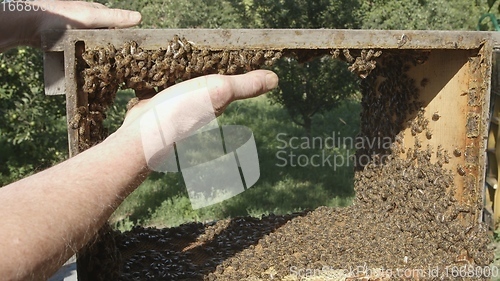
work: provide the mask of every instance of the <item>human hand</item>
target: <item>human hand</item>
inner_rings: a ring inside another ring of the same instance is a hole
[[[125,28],[137,25],[141,20],[141,15],[139,12],[117,9],[111,9],[99,3],[79,1],[44,1],[34,1],[30,3],[44,8],[47,13],[41,13],[42,18],[39,30],[60,29],[71,29],[94,28]]]
[[[118,9],[111,9],[103,5],[98,3],[78,1],[36,0],[34,1],[22,1],[20,5],[15,5],[14,2],[8,3],[2,3],[0,9],[0,51],[16,45],[27,45],[36,47],[40,47],[42,32],[47,30],[54,29],[113,28],[124,28],[134,26],[140,23],[142,15],[138,12]]]
[[[129,137],[135,140],[134,146],[143,147],[146,158],[153,155],[157,158],[162,158],[169,153],[173,143],[182,139],[210,122],[224,111],[229,104],[233,101],[255,97],[273,89],[278,85],[278,78],[275,73],[265,70],[259,70],[240,75],[232,76],[212,75],[196,78],[170,87],[151,98],[142,100],[128,112],[123,124],[115,134],[125,138]]]

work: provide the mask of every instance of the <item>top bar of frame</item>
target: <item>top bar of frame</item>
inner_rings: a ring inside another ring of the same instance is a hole
[[[322,49],[341,48],[360,49],[364,48],[395,49],[476,49],[489,40],[495,40],[495,45],[499,42],[500,36],[493,32],[467,31],[437,31],[361,30],[325,29],[117,29],[101,30],[69,30],[65,31],[57,30],[45,32],[42,38],[42,49],[47,52],[56,51],[63,51],[66,42],[84,41],[87,47],[103,46],[107,44],[120,45],[128,41],[135,41],[145,49],[156,49],[166,46],[166,43],[176,35],[183,37],[201,47],[206,46],[213,50],[220,49]]]

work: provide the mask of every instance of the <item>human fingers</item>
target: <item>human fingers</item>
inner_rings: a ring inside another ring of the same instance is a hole
[[[138,126],[142,142],[142,147],[149,167],[155,170],[161,170],[168,153],[172,151],[173,144],[190,136],[202,127],[203,131],[215,128],[215,123],[211,123],[232,101],[254,97],[273,89],[277,86],[278,78],[273,72],[261,70],[237,76],[211,75],[190,80],[171,87],[159,93],[154,97],[139,104],[129,112],[125,123],[132,122]],[[133,115],[138,116],[137,122],[130,121]]]
[[[278,77],[274,72],[265,70],[257,70],[244,74],[231,76],[215,75],[211,75],[195,78],[170,87],[162,91],[152,98],[146,98],[139,101],[127,115],[127,119],[135,119],[142,114],[147,111],[170,99],[172,101],[173,97],[177,97],[178,106],[168,109],[178,111],[180,116],[188,114],[193,117],[197,114],[206,115],[202,112],[208,112],[217,116],[223,113],[224,109],[233,101],[254,97],[274,89],[278,84]],[[199,101],[204,101],[203,110],[190,110],[189,108]],[[168,102],[172,106],[172,102]]]
[[[242,75],[226,76],[215,75],[206,77],[207,81],[207,86],[214,110],[217,116],[221,114],[230,103],[236,100],[240,100],[254,97],[267,92],[278,86],[278,77],[274,72],[266,70],[257,70]]]
[[[33,5],[41,6],[47,12],[43,14],[45,20],[42,24],[44,29],[77,28],[124,28],[134,26],[140,23],[142,17],[139,12],[119,9],[111,9],[103,5],[98,3],[79,1],[33,1]]]
[[[89,7],[85,14],[81,20],[82,28],[125,28],[134,26],[139,24],[142,18],[141,14],[139,12],[120,9],[111,9],[101,4],[97,3],[88,3],[93,5]]]

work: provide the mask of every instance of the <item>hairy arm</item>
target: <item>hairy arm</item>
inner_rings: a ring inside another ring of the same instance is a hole
[[[270,71],[255,71],[239,76],[221,76],[217,75],[202,77],[185,82],[165,90],[149,100],[143,100],[130,111],[121,128],[102,143],[54,167],[0,189],[0,219],[2,227],[0,234],[0,249],[4,254],[0,256],[0,276],[6,280],[46,279],[66,260],[83,246],[95,234],[125,197],[133,191],[144,178],[148,171],[147,165],[142,144],[140,123],[141,117],[159,104],[164,102],[166,96],[185,92],[188,98],[177,100],[173,108],[180,109],[164,115],[166,123],[175,124],[173,139],[177,139],[197,128],[200,122],[208,122],[207,117],[211,113],[221,114],[231,101],[253,97],[268,91],[277,86],[278,77]],[[211,98],[212,108],[206,112],[206,107],[199,107],[194,110],[185,110],[198,100],[199,95],[207,95]]]

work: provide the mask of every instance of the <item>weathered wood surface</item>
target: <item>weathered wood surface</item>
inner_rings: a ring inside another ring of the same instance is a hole
[[[182,36],[200,46],[208,46],[212,49],[239,48],[293,49],[361,48],[430,49],[474,49],[493,36],[491,32],[456,31],[416,31],[374,30],[310,29],[120,29],[111,29],[109,30],[84,30],[50,31],[43,34],[43,50],[48,51],[62,51],[66,42],[85,41],[87,46],[100,46],[110,43],[117,45],[133,40],[139,43],[145,49],[156,49],[165,46],[166,41],[171,39],[175,35]]]

